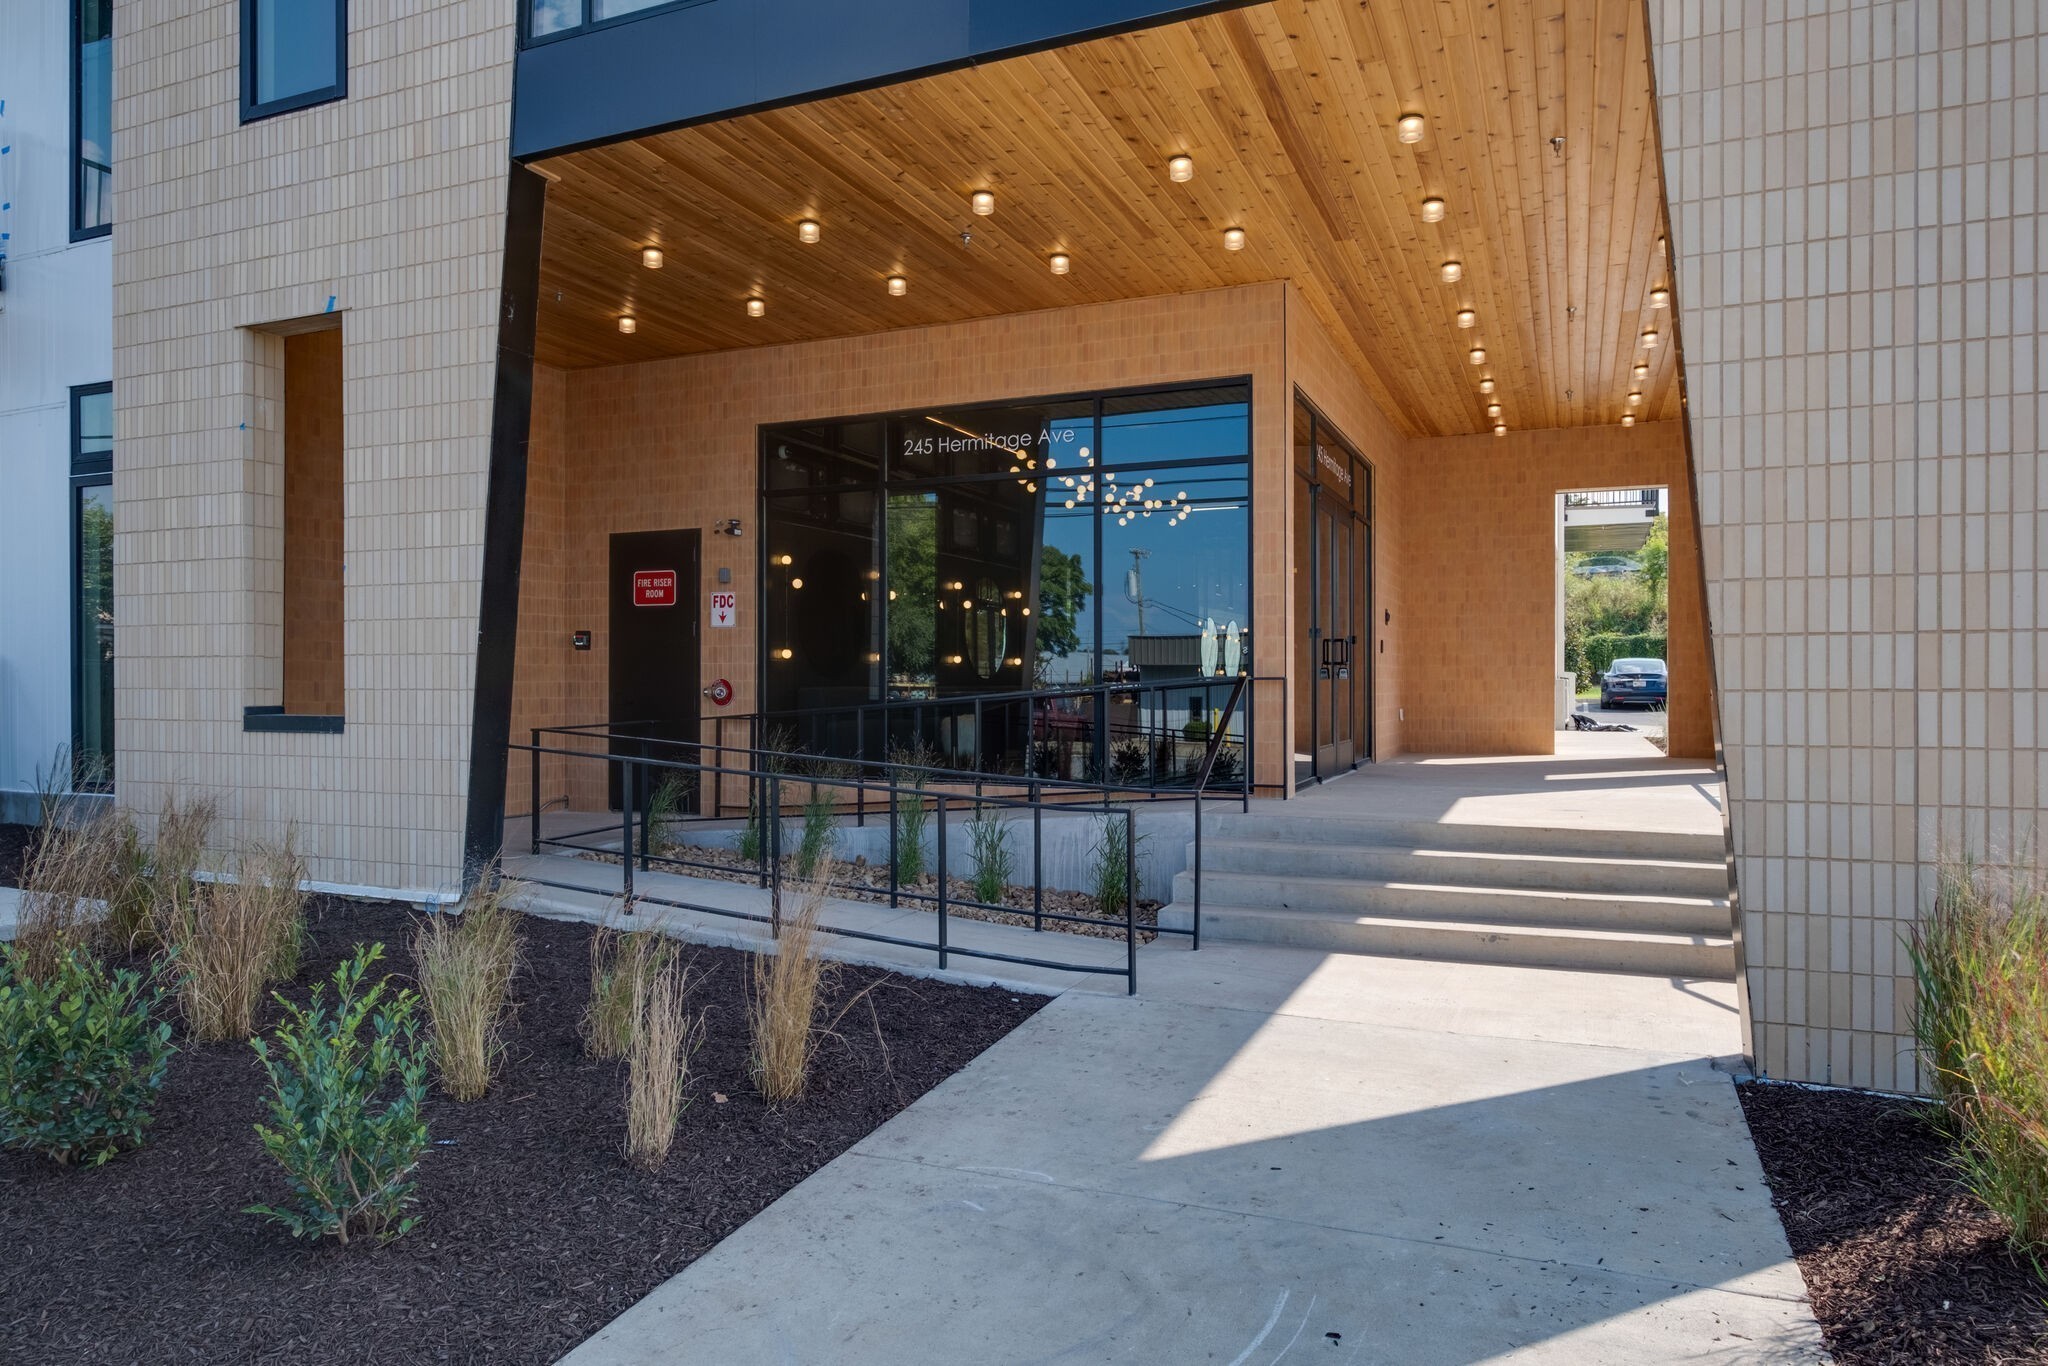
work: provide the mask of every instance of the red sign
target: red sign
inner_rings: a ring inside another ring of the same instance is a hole
[[[672,569],[636,570],[633,576],[633,604],[637,607],[671,607],[677,604],[677,575]]]

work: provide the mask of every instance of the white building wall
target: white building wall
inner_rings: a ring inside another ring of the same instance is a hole
[[[111,243],[107,236],[71,243],[68,191],[71,171],[70,9],[62,0],[9,0],[0,29],[0,207],[6,277],[0,300],[0,819],[22,819],[38,765],[49,766],[57,748],[71,737],[69,388],[112,379]]]

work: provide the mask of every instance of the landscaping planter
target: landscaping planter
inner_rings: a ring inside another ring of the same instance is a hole
[[[1771,1190],[1828,1346],[1839,1366],[1919,1366],[1923,1363],[2011,1363],[2048,1361],[2048,1288],[2025,1259],[2007,1250],[2005,1226],[1956,1182],[1952,1148],[1931,1105],[1902,1098],[1765,1083],[1741,1085],[1739,1093]]]
[[[251,1125],[262,1119],[263,1075],[248,1044],[182,1045],[145,1145],[96,1170],[63,1169],[23,1153],[0,1153],[0,1360],[31,1362],[229,1361],[274,1362],[552,1361],[1031,1015],[1044,999],[843,967],[829,986],[827,1020],[859,996],[822,1045],[809,1092],[784,1108],[761,1102],[747,1076],[746,954],[684,945],[707,1026],[691,1067],[689,1100],[669,1162],[649,1175],[622,1159],[624,1063],[585,1059],[577,1030],[588,992],[590,926],[526,918],[503,1073],[486,1097],[465,1106],[434,1092],[425,1111],[435,1145],[418,1172],[421,1227],[389,1246],[308,1244],[241,1208],[284,1195],[281,1173],[261,1151]],[[414,915],[405,907],[316,897],[310,909],[311,946],[291,993],[300,998],[359,942],[384,942],[386,970],[409,977]]]

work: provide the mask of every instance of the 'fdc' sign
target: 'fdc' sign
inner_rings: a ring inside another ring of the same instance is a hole
[[[677,576],[674,570],[635,570],[633,577],[633,604],[637,607],[673,607],[677,601]]]

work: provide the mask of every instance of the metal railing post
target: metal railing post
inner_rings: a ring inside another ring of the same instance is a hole
[[[633,915],[634,880],[633,853],[634,837],[633,802],[634,774],[631,758],[624,758],[619,761],[621,765],[621,839],[620,856],[622,868],[622,893],[625,901],[624,914]]]
[[[650,870],[651,826],[651,817],[654,804],[653,772],[649,770],[650,786],[644,801],[639,804],[639,866],[642,871]]]
[[[1040,785],[1035,782],[1030,787],[1033,822],[1033,862],[1034,932],[1043,930],[1043,897],[1042,796]]]
[[[771,895],[771,936],[779,941],[782,921],[782,859],[781,855],[782,827],[779,776],[771,774],[767,781],[770,808],[764,814],[767,820],[763,842]]]
[[[1127,995],[1134,995],[1136,990],[1137,945],[1136,938],[1137,927],[1135,905],[1137,899],[1135,810],[1127,809],[1124,813],[1126,821],[1126,899]]]
[[[1202,904],[1203,836],[1202,789],[1198,783],[1194,795],[1193,888],[1191,951],[1199,951]]]
[[[899,867],[899,814],[900,794],[892,775],[889,799],[888,875],[889,904],[893,909],[899,905],[898,871]]]
[[[936,794],[936,809],[937,915],[937,943],[938,965],[941,970],[947,967],[948,943],[948,904],[949,880],[947,862],[947,804],[944,792]]]
[[[540,730],[536,727],[531,731],[530,800],[529,812],[530,834],[530,854],[539,855],[541,838],[540,781],[541,756],[540,751]]]

